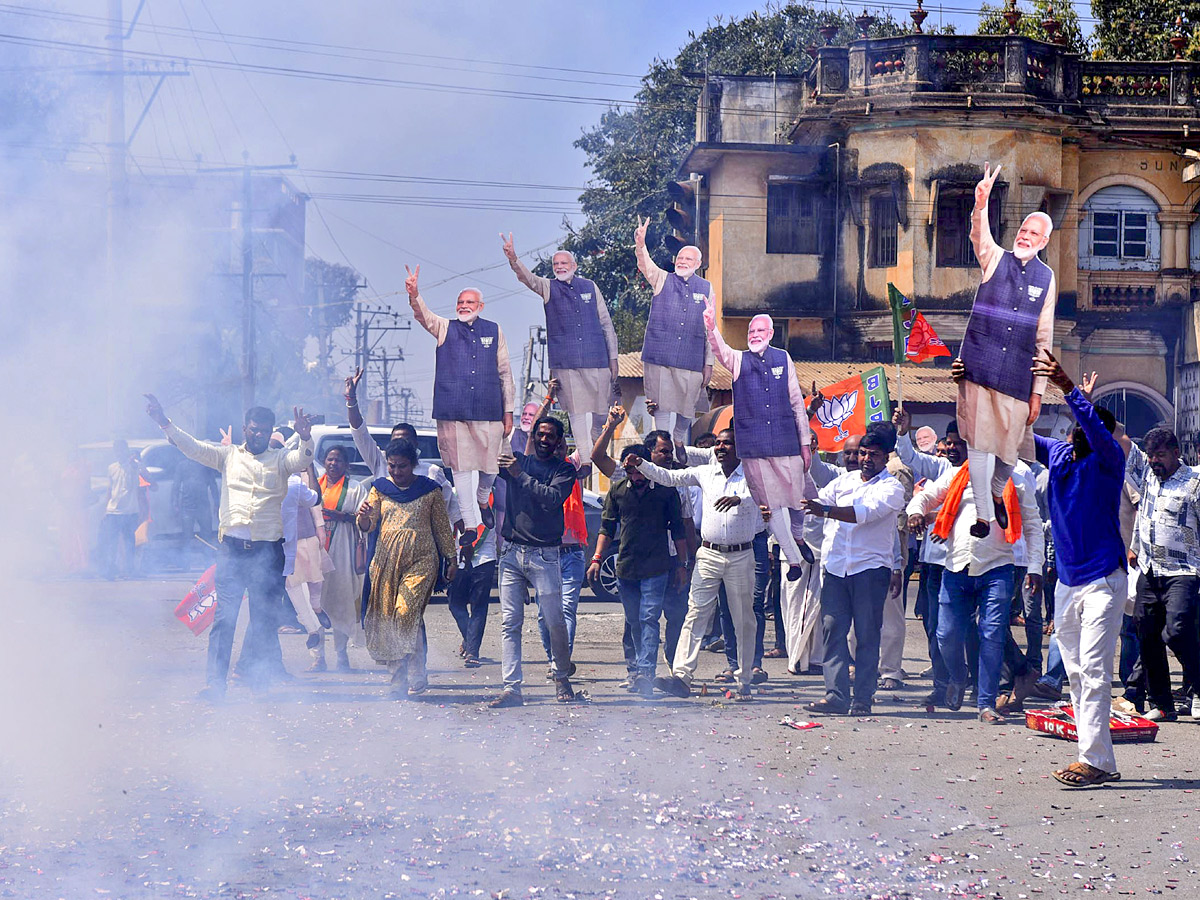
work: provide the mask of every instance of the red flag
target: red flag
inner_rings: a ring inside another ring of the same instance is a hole
[[[177,606],[173,614],[197,636],[203,633],[212,622],[215,616],[217,599],[215,585],[215,564],[209,567],[185,597]]]
[[[908,333],[906,343],[906,358],[913,362],[920,363],[938,356],[951,356],[950,350],[938,336],[921,313],[915,309],[909,321],[905,325]]]

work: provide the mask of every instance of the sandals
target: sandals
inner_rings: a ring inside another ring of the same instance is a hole
[[[1073,762],[1067,768],[1052,772],[1053,777],[1066,787],[1073,788],[1089,788],[1121,780],[1120,772],[1109,773],[1086,763]]]
[[[900,690],[903,686],[902,682],[897,679],[888,677],[880,680],[877,685],[877,690],[890,691]]]
[[[993,707],[988,707],[980,710],[978,718],[981,723],[992,725],[998,725],[1007,723],[1005,717]]]
[[[556,701],[560,703],[569,703],[576,701],[576,695],[567,677],[556,681]]]
[[[733,683],[736,679],[735,672],[731,669],[727,669],[714,677],[714,682],[721,683]]]
[[[778,648],[775,648],[768,650],[763,654],[764,658],[786,658],[787,654],[785,650]]]

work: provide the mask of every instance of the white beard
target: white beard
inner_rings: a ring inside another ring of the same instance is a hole
[[[555,273],[554,278],[561,282],[569,282],[573,278],[574,272],[569,272],[567,273]]]
[[[683,267],[676,264],[674,271],[677,276],[685,280],[689,278],[696,270],[695,267]]]
[[[1012,252],[1017,259],[1023,263],[1028,262],[1036,256],[1038,251],[1032,248],[1020,248],[1014,245]]]
[[[749,349],[756,354],[760,354],[768,345],[770,341],[764,340],[749,340],[748,343]]]
[[[479,314],[477,311],[473,313],[465,314],[456,314],[458,321],[464,324],[471,324],[478,318]]]

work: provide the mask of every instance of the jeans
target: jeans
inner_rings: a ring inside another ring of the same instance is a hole
[[[1028,570],[1023,567],[1014,567],[1014,599],[1020,598],[1025,624],[1024,628],[1027,642],[1025,656],[1029,666],[1036,671],[1040,671],[1042,667],[1042,656],[1043,628],[1041,591],[1035,592],[1026,591],[1024,585]]]
[[[775,649],[787,653],[786,634],[782,604],[781,564],[779,560],[769,561],[769,568],[766,607],[774,614],[774,625]]]
[[[246,661],[247,678],[253,682],[268,677],[267,667],[281,656],[276,625],[276,613],[282,602],[284,586],[283,566],[284,554],[282,541],[260,541],[250,543],[249,550],[224,540],[220,545],[216,566],[215,581],[218,603],[209,637],[206,680],[209,686],[223,689],[227,680],[235,632],[243,595],[248,595],[251,628],[247,631],[243,655]]]
[[[755,651],[752,668],[761,668],[764,651],[767,593],[770,579],[771,567],[768,546],[768,531],[762,531],[754,538],[753,547],[755,562],[755,576],[753,600],[753,609],[756,621]]]
[[[1120,637],[1119,678],[1125,688],[1124,697],[1132,702],[1144,702],[1144,672],[1141,662],[1141,650],[1137,632],[1136,620],[1133,615],[1123,615]],[[1136,571],[1132,571],[1129,577],[1136,577]]]
[[[102,518],[100,527],[99,556],[102,561],[104,577],[111,579],[117,575],[120,545],[124,545],[124,564],[120,574],[129,575],[135,572],[135,556],[136,544],[135,535],[139,522],[139,514],[107,514]]]
[[[663,645],[664,655],[668,668],[672,667],[684,620],[687,615],[689,586],[686,582],[681,586],[676,585],[673,577],[668,580],[663,605],[665,624]]]
[[[459,571],[455,580],[451,583],[448,594],[448,605],[462,636],[463,647],[468,658],[478,658],[485,627],[491,590],[494,581],[497,563],[491,561],[475,565],[468,571]]]
[[[570,655],[562,599],[562,579],[558,547],[538,547],[508,542],[499,560],[500,603],[502,620],[502,673],[505,690],[520,693],[522,681],[522,648],[521,643],[525,603],[532,588],[541,615],[545,621],[550,635],[552,671],[556,679],[565,679],[570,666]]]
[[[842,577],[825,572],[821,595],[822,626],[825,645],[823,672],[827,701],[839,707],[870,710],[878,679],[878,667],[883,611],[891,576],[890,567],[881,567]],[[849,673],[850,653],[847,639],[852,623],[856,635],[855,672],[852,703]]]
[[[567,633],[569,651],[573,654],[573,647],[577,621],[577,611],[581,590],[585,575],[584,550],[580,548],[564,549],[560,548],[560,568],[562,583],[563,614]],[[552,659],[550,635],[543,616],[539,610],[538,625],[547,660]]]
[[[946,665],[950,681],[956,685],[966,685],[968,674],[965,645],[965,637],[972,610],[978,606],[979,659],[978,664],[977,705],[980,710],[995,706],[1009,620],[1012,589],[1013,565],[1001,565],[978,576],[969,576],[967,568],[960,572],[944,571],[939,601],[937,633],[938,646]]]
[[[938,644],[937,635],[940,605],[939,600],[945,567],[941,565],[925,563],[923,567],[925,580],[925,604],[926,614],[923,622],[927,639],[928,653],[931,661],[933,689],[935,693],[944,694],[949,682],[949,673]]]
[[[633,654],[632,659],[627,655],[626,662],[630,672],[649,676],[653,676],[656,666],[660,637],[659,625],[668,582],[674,575],[673,569],[665,573],[639,580],[618,578],[619,592],[625,615],[626,629],[631,633]]]
[[[1174,710],[1166,651],[1168,646],[1179,660],[1185,682],[1192,685],[1200,685],[1200,634],[1198,630],[1198,595],[1200,576],[1162,576],[1143,573],[1139,576],[1135,611],[1147,697],[1152,705],[1166,712]]]
[[[1056,635],[1052,635],[1048,645],[1046,672],[1038,678],[1038,683],[1060,692],[1066,679],[1066,672]]]

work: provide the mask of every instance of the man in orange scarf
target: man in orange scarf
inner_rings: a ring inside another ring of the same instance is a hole
[[[968,675],[964,636],[973,610],[978,605],[979,656],[977,698],[980,720],[993,725],[1005,721],[995,707],[1010,613],[1014,563],[1013,546],[1022,534],[1027,546],[1028,586],[1032,593],[1040,588],[1043,548],[1041,520],[1032,491],[1009,480],[1001,493],[1007,520],[1005,529],[991,529],[985,537],[977,537],[972,530],[978,515],[968,461],[956,469],[950,468],[912,498],[907,508],[910,529],[916,534],[925,530],[926,517],[941,507],[929,538],[946,542],[946,565],[939,597],[937,643],[948,670],[950,683],[946,691],[945,705],[952,710],[960,709]]]

